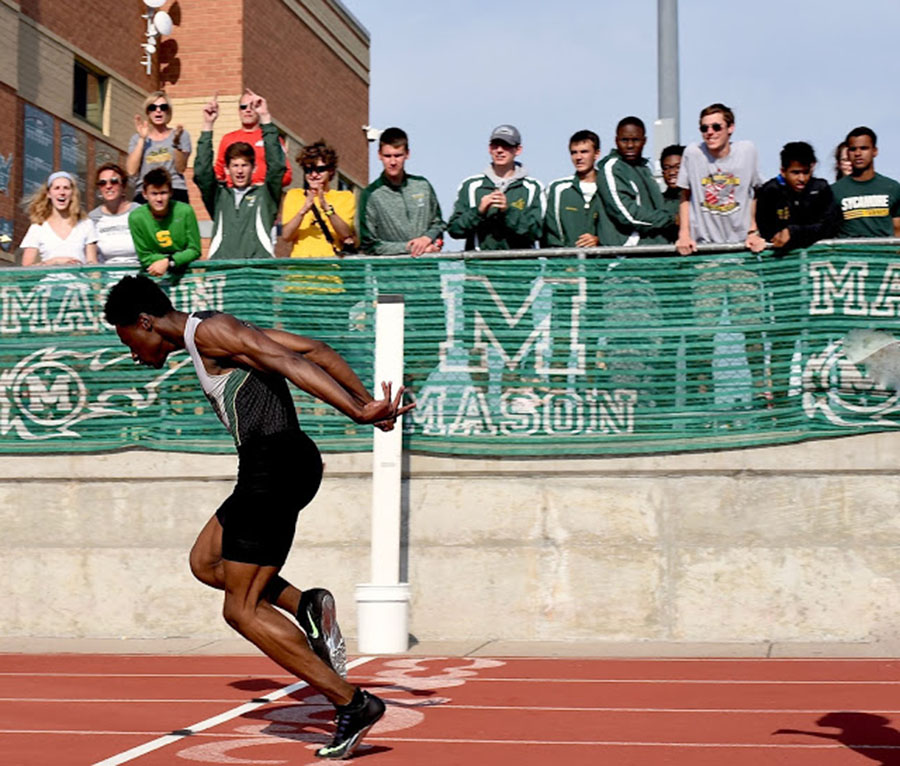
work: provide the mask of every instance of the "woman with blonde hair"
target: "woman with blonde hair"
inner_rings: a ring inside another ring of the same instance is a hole
[[[134,201],[140,204],[147,202],[143,195],[142,180],[148,171],[161,167],[167,169],[172,181],[173,198],[184,203],[190,202],[184,173],[192,147],[189,133],[180,125],[170,129],[169,124],[172,117],[172,108],[165,91],[159,90],[150,94],[143,102],[144,115],[134,115],[135,132],[129,143],[126,170],[134,182],[135,194]]]
[[[96,231],[81,205],[80,196],[74,177],[63,170],[51,174],[46,183],[41,185],[25,202],[31,224],[20,245],[23,250],[22,265],[56,266],[77,265],[97,262]]]

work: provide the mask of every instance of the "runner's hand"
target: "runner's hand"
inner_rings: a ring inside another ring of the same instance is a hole
[[[384,381],[381,388],[385,398],[378,400],[374,400],[363,405],[362,410],[357,422],[363,423],[378,424],[384,421],[393,423],[394,420],[415,407],[415,402],[401,406],[402,398],[406,387],[400,386],[395,396],[392,399],[392,384]],[[381,430],[391,430],[383,428]]]

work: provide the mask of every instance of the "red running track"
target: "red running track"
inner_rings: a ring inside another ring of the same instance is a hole
[[[389,702],[388,711],[357,752],[356,759],[367,766],[476,766],[483,764],[590,766],[609,763],[618,766],[769,766],[851,766],[858,764],[900,766],[900,660],[673,660],[363,657],[352,662],[351,680],[374,689]],[[331,736],[330,709],[322,698],[297,685],[266,657],[38,655],[0,655],[0,762],[5,766],[64,766],[133,764],[140,766],[247,764],[321,764],[312,751]]]

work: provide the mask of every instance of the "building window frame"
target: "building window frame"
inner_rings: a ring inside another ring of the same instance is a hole
[[[73,64],[73,92],[72,111],[74,116],[104,133],[109,83],[109,76],[105,73],[81,59],[75,58]]]

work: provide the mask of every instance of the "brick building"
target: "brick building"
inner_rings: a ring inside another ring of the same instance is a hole
[[[94,169],[108,159],[123,160],[143,98],[158,87],[165,88],[173,105],[173,124],[183,124],[197,144],[203,103],[218,90],[220,109],[215,138],[239,126],[237,106],[245,86],[267,97],[274,121],[285,136],[292,161],[301,146],[323,137],[335,146],[340,157],[339,182],[343,188],[361,189],[368,181],[368,147],[361,126],[368,121],[369,32],[336,0],[169,0],[162,7],[175,22],[171,34],[159,38],[149,76],[143,63],[147,7],[142,0],[0,0],[0,109],[11,118],[0,122],[0,230],[13,240],[8,254],[0,251],[0,260],[8,262],[29,224],[19,202],[53,170],[66,169],[78,176],[88,210],[97,204],[93,186]],[[200,200],[195,187],[189,183],[192,200]],[[295,166],[294,186],[303,178]],[[201,205],[195,204],[199,216],[206,219]]]

